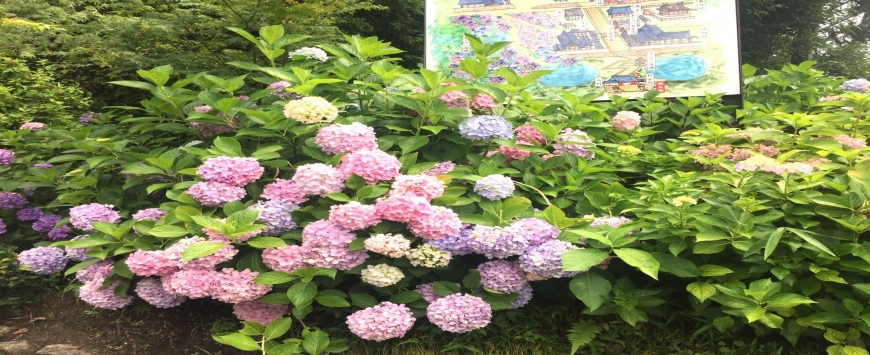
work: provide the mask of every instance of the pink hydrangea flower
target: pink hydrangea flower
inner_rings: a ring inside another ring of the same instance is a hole
[[[399,175],[401,164],[397,158],[385,152],[378,150],[364,150],[351,153],[342,157],[340,165],[338,167],[342,177],[346,179],[353,173],[365,179],[368,184],[374,184],[383,180],[391,180]]]
[[[223,241],[217,241],[207,240],[200,237],[191,237],[180,240],[165,250],[168,259],[176,263],[177,266],[182,269],[211,269],[223,262],[231,260],[238,252],[236,248],[227,242]],[[186,261],[182,261],[183,254],[184,250],[193,245],[205,242],[219,242],[224,243],[222,247],[214,253],[198,258]]]
[[[431,322],[444,331],[456,333],[464,333],[473,330],[482,328],[489,324],[492,317],[492,311],[490,305],[482,299],[475,296],[459,294],[453,294],[442,298],[432,301],[427,308],[427,317]]]
[[[311,223],[302,229],[302,235],[303,245],[310,246],[346,246],[357,237],[351,230],[344,228],[340,225],[330,220],[320,220]]]
[[[115,270],[111,260],[104,260],[88,266],[76,272],[76,279],[81,282],[84,283],[92,282],[103,283],[108,276]]]
[[[137,276],[166,276],[178,271],[177,261],[171,259],[166,251],[162,250],[152,251],[137,250],[129,255],[125,262],[129,269]]]
[[[239,319],[243,321],[250,321],[259,323],[263,325],[267,325],[273,321],[279,319],[287,313],[288,309],[288,305],[274,305],[265,303],[258,301],[250,301],[237,303],[233,306],[233,314]]]
[[[216,270],[196,269],[191,270],[183,270],[162,278],[164,290],[188,297],[192,299],[209,297],[217,292],[219,285],[220,275]]]
[[[79,298],[85,302],[95,307],[105,309],[109,309],[113,310],[123,308],[133,302],[133,296],[116,296],[113,291],[122,281],[118,280],[102,288],[103,280],[86,282],[79,290]]]
[[[37,131],[46,129],[47,128],[46,124],[38,122],[25,122],[20,128],[20,129],[25,130]]]
[[[375,205],[364,205],[356,201],[352,201],[345,204],[331,206],[329,216],[329,220],[344,228],[351,230],[361,230],[375,225],[381,222],[376,209]]]
[[[535,127],[530,124],[524,124],[515,129],[518,143],[521,140],[528,142],[534,142],[540,145],[546,144],[546,140],[544,137]]]
[[[158,308],[169,308],[177,306],[184,302],[188,298],[168,291],[163,286],[162,279],[151,277],[140,280],[136,285],[135,290],[137,295],[149,304]]]
[[[212,295],[212,297],[220,301],[228,303],[238,303],[248,301],[253,301],[265,295],[272,289],[272,285],[259,284],[252,281],[260,274],[257,272],[246,270],[239,271],[229,268],[223,268],[218,276],[218,283]]]
[[[431,206],[428,213],[410,221],[407,228],[416,236],[428,240],[435,240],[442,239],[449,235],[457,234],[462,228],[462,223],[458,216],[455,212],[448,208],[440,206]]]
[[[332,154],[346,154],[361,150],[375,150],[378,148],[377,143],[377,139],[373,128],[357,122],[354,122],[348,125],[340,124],[333,124],[319,129],[315,137],[315,142],[324,152]]]
[[[90,203],[92,204],[81,205],[71,208],[69,212],[70,218],[70,223],[75,227],[83,231],[92,232],[96,230],[91,225],[92,222],[101,222],[116,223],[120,221],[120,215],[114,210],[112,205],[101,204],[97,203]]]
[[[292,180],[280,179],[276,179],[275,181],[266,185],[260,197],[270,200],[274,200],[283,202],[287,202],[295,204],[301,204],[307,201],[307,198],[300,184]]]
[[[217,182],[212,182],[198,182],[188,188],[187,193],[195,200],[205,206],[210,206],[219,207],[228,202],[240,200],[246,196],[246,192],[244,188]]]
[[[618,111],[615,116],[611,118],[610,122],[614,127],[616,131],[623,132],[627,132],[632,130],[638,126],[641,122],[641,118],[639,114],[635,112],[631,111]]]
[[[432,167],[422,173],[422,174],[426,175],[435,176],[447,174],[455,169],[455,163],[448,161],[444,162],[440,162],[436,164]]]
[[[853,138],[847,135],[840,135],[834,138],[834,139],[845,147],[856,149],[859,149],[867,147],[865,139],[861,138]]]
[[[429,175],[400,175],[395,178],[388,196],[401,195],[409,195],[421,197],[429,201],[442,195],[446,187],[443,181]]]
[[[293,272],[300,268],[311,267],[306,261],[306,256],[310,251],[312,247],[305,247],[298,245],[291,245],[278,248],[270,248],[263,250],[261,258],[264,264],[270,269],[276,271]]]
[[[476,109],[489,111],[498,106],[499,106],[493,99],[493,98],[485,94],[479,93],[474,96],[474,97],[471,103],[471,106]]]
[[[203,163],[197,170],[197,174],[206,181],[216,182],[234,186],[243,186],[253,182],[260,178],[264,171],[264,169],[255,158],[232,157],[220,156],[206,159]]]
[[[407,331],[411,329],[415,321],[413,315],[408,307],[404,305],[395,304],[390,302],[382,302],[372,307],[357,311],[348,316],[346,322],[351,332],[363,339],[372,340],[379,342],[389,339],[403,337]]]
[[[300,165],[296,171],[292,179],[296,184],[297,188],[305,195],[317,195],[324,196],[330,193],[339,192],[344,188],[344,178],[335,167],[320,163]]]
[[[147,220],[154,221],[158,220],[167,214],[167,212],[163,211],[158,208],[150,208],[144,209],[139,211],[132,215],[132,218],[138,221]]]
[[[380,217],[385,220],[407,223],[413,220],[421,219],[425,217],[430,213],[432,206],[425,198],[407,195],[396,195],[385,199],[381,198],[376,201],[375,206]]]

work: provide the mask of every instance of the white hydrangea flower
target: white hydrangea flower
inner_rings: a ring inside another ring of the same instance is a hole
[[[304,47],[289,53],[289,57],[291,58],[295,55],[299,55],[304,56],[308,58],[324,62],[328,60],[328,56],[326,52],[321,49],[313,47]]]
[[[367,268],[361,271],[361,280],[366,283],[370,284],[377,287],[386,287],[394,284],[404,278],[404,275],[400,269],[386,264],[380,264],[376,265],[368,265]]]

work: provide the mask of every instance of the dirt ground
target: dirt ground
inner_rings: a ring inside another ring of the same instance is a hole
[[[0,313],[0,325],[14,329],[8,334],[0,336],[0,342],[25,340],[36,349],[53,344],[72,344],[93,355],[225,355],[248,354],[217,343],[210,336],[211,332],[232,331],[237,329],[238,324],[230,306],[206,300],[189,300],[180,306],[169,309],[158,309],[139,302],[119,311],[98,310],[80,301],[72,293],[43,295],[38,301],[21,306],[13,312]]]

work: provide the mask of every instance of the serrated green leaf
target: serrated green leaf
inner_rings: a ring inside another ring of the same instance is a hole
[[[701,302],[703,302],[710,297],[716,294],[717,291],[715,287],[709,284],[700,281],[696,281],[688,285],[686,289]]]
[[[658,273],[660,265],[658,261],[653,258],[652,255],[645,251],[637,249],[625,248],[621,248],[613,250],[616,255],[627,264],[637,268],[642,272],[657,280],[658,280]]]
[[[213,254],[222,248],[227,244],[223,242],[199,242],[186,247],[182,253],[182,262],[185,262]]]
[[[289,330],[292,324],[292,318],[287,317],[285,318],[280,318],[273,321],[267,325],[263,333],[264,340],[269,340],[274,339],[283,335]]]

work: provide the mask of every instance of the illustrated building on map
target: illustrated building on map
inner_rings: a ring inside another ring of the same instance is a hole
[[[604,48],[597,35],[594,31],[574,29],[570,31],[564,31],[559,35],[556,38],[559,43],[554,46],[554,51],[573,51],[595,49],[600,49]]]
[[[562,23],[562,25],[563,29],[568,30],[573,29],[577,27],[577,24],[573,22],[564,22],[566,23]]]
[[[606,84],[616,84],[620,86],[627,85],[637,85],[640,79],[632,75],[614,75],[610,78],[603,82]]]
[[[645,25],[637,29],[637,34],[632,35],[625,32],[621,34],[626,43],[631,47],[638,46],[664,45],[669,44],[691,43],[695,37],[690,34],[689,31],[684,31],[666,32],[654,25]]]
[[[664,4],[658,7],[658,11],[659,15],[666,16],[689,14],[692,9],[688,8],[681,2],[670,4]]]
[[[613,18],[629,17],[632,13],[633,12],[630,6],[622,6],[618,7],[612,7],[608,8],[607,12],[610,17]]]
[[[487,6],[509,5],[511,4],[510,0],[459,0],[458,5],[462,8],[475,8]]]
[[[571,20],[580,20],[584,17],[582,10],[579,8],[574,8],[570,9],[566,9],[565,12],[565,19],[570,21]]]

